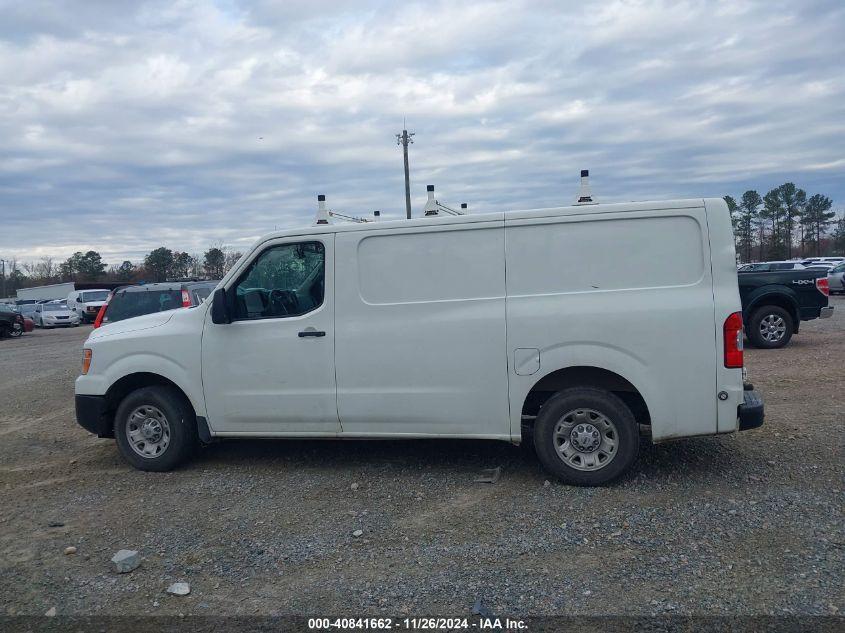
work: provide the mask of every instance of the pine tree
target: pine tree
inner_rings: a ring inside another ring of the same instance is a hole
[[[172,270],[173,254],[171,250],[165,247],[160,247],[150,252],[145,258],[144,265],[147,274],[153,278],[153,281],[160,282],[166,281]]]
[[[763,198],[763,208],[760,213],[761,218],[771,221],[771,240],[766,259],[782,259],[785,253],[785,249],[782,231],[782,227],[784,212],[781,202],[780,191],[776,188],[769,191]],[[763,259],[762,254],[762,244],[761,247],[761,259]]]
[[[827,228],[834,220],[836,213],[830,210],[833,204],[831,199],[821,194],[814,194],[807,202],[803,219],[806,225],[810,243],[814,246],[815,256],[820,255],[820,244],[822,235],[826,232]]]
[[[834,251],[833,255],[845,255],[845,211],[843,215],[838,218],[836,222],[836,227],[832,239],[832,246]]]
[[[738,248],[744,262],[749,262],[752,258],[752,250],[754,241],[755,225],[758,215],[758,210],[762,202],[760,195],[754,190],[748,190],[743,195],[739,204],[738,241]]]
[[[792,258],[792,248],[794,228],[796,222],[801,216],[806,200],[806,192],[796,187],[794,183],[788,182],[783,184],[776,190],[780,199],[780,205],[782,212],[782,241],[786,259]]]

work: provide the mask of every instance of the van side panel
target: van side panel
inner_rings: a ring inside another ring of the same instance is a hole
[[[472,436],[510,440],[507,376],[505,353],[504,248],[503,220],[452,226],[440,225],[340,233],[336,235],[337,263],[336,363],[339,416],[343,435]]]
[[[718,433],[735,432],[738,428],[737,408],[743,401],[742,370],[724,368],[724,351],[723,324],[729,315],[742,310],[738,286],[735,248],[729,210],[724,200],[719,198],[705,200],[710,237],[715,319],[716,325],[716,370],[718,389],[729,394],[726,400],[717,402],[718,410]]]
[[[642,210],[630,212],[538,217],[526,212],[506,214],[507,307],[509,359],[519,347],[540,349],[540,370],[529,376],[510,373],[511,432],[519,436],[523,402],[534,384],[548,374],[567,367],[592,366],[616,372],[637,388],[648,406],[655,440],[717,432],[714,313],[706,214],[703,207]]]

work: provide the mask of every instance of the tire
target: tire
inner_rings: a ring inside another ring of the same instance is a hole
[[[153,386],[139,389],[128,394],[121,402],[115,414],[114,433],[121,454],[128,463],[139,470],[160,472],[171,470],[191,457],[198,445],[195,415],[185,396],[177,389],[167,386]],[[151,433],[146,439],[145,433]]]
[[[610,482],[629,469],[637,457],[639,450],[639,431],[637,423],[631,411],[620,398],[605,390],[588,387],[574,387],[557,392],[542,406],[534,426],[534,443],[537,454],[545,469],[566,483],[581,486],[598,486]],[[579,439],[589,450],[581,450],[577,445]],[[598,447],[589,447],[589,442],[599,442]]]
[[[19,337],[23,335],[24,329],[24,325],[16,322],[12,324],[10,331],[10,336],[15,337]]]
[[[778,306],[768,305],[756,309],[751,317],[747,336],[754,347],[765,349],[771,349],[782,348],[788,344],[794,332],[794,320],[788,311]]]

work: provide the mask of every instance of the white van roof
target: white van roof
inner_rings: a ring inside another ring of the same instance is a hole
[[[672,200],[613,203],[587,204],[548,208],[517,210],[488,213],[474,213],[456,216],[434,216],[395,220],[382,220],[375,222],[324,224],[287,229],[263,235],[257,242],[261,243],[273,239],[295,236],[353,231],[377,231],[392,228],[440,225],[455,225],[509,219],[536,218],[559,216],[570,216],[633,212],[644,210],[664,210],[702,208],[707,200],[724,204],[721,198],[706,199],[701,198]]]

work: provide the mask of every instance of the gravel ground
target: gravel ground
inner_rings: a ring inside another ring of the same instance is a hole
[[[751,379],[766,398],[767,422],[763,428],[727,437],[693,439],[653,446],[644,441],[640,461],[630,475],[610,487],[586,490],[550,483],[534,457],[514,446],[490,442],[440,442],[232,441],[214,444],[182,470],[166,474],[140,473],[123,464],[112,441],[95,438],[75,424],[72,393],[87,327],[63,331],[37,331],[18,340],[0,340],[0,607],[5,614],[110,614],[166,614],[231,615],[274,614],[468,615],[478,598],[496,615],[585,614],[837,614],[845,610],[843,586],[843,462],[845,299],[833,298],[834,318],[806,323],[787,349],[746,352]],[[108,561],[118,549],[139,549],[144,561],[133,573],[116,575]],[[480,470],[500,466],[504,472],[496,485],[473,483]],[[189,597],[168,596],[166,588],[176,580],[191,583]]]

